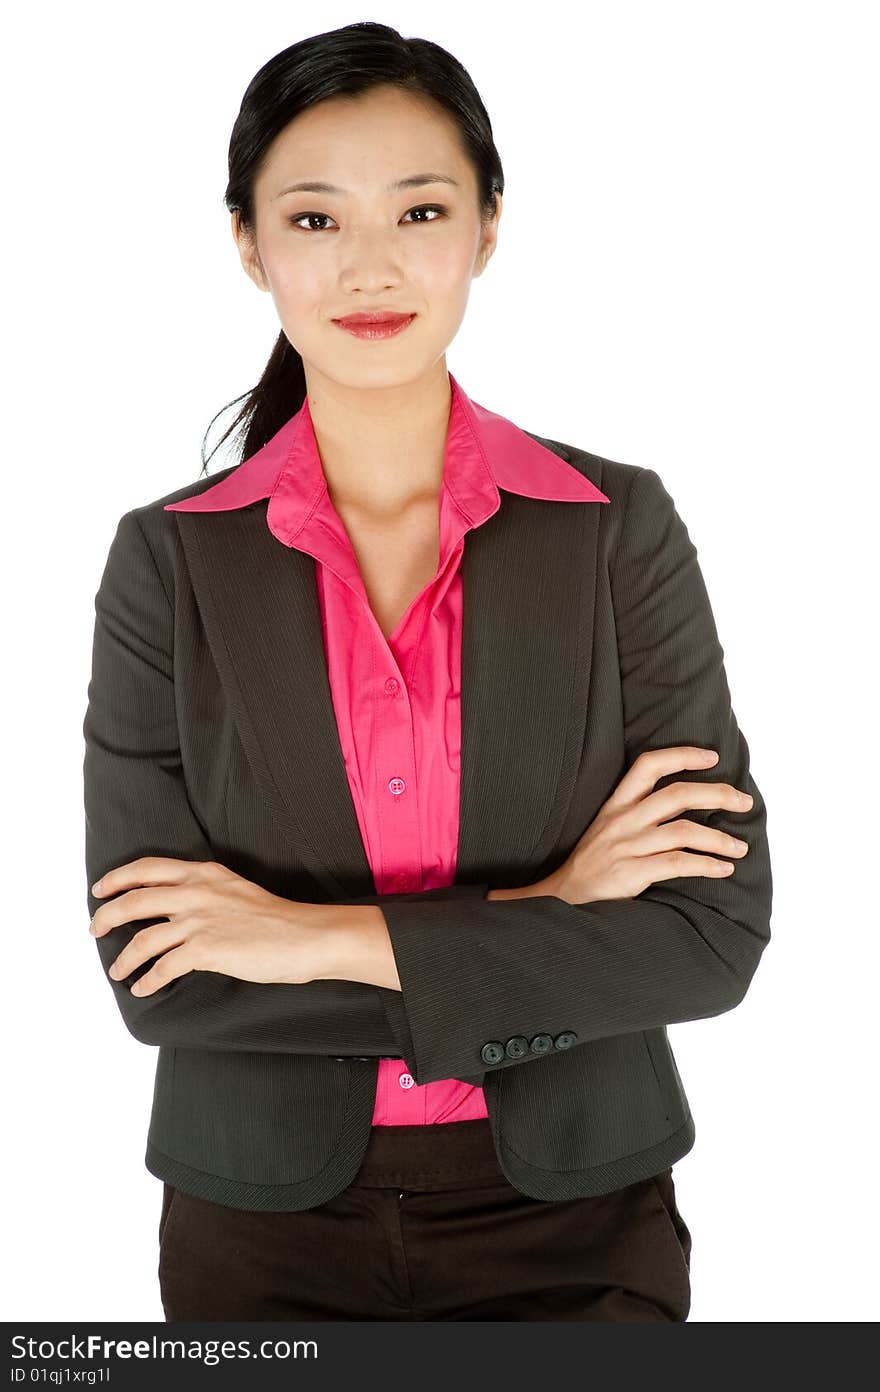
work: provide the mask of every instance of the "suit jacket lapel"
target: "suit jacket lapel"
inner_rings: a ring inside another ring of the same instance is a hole
[[[462,559],[464,596],[462,647],[462,733],[460,825],[456,880],[514,887],[531,882],[546,859],[552,856],[570,803],[583,746],[591,661],[599,507],[539,500],[504,492],[498,513],[467,535]]]
[[[598,508],[534,499],[503,491],[500,511],[465,536],[462,569],[464,607],[462,645],[462,757],[457,882],[525,883],[554,848],[571,796],[582,748],[590,667]],[[206,635],[248,759],[271,815],[296,845],[302,860],[331,900],[344,901],[376,893],[345,771],[325,662],[314,558],[279,541],[267,528],[265,501],[242,509],[207,513],[175,513]]]

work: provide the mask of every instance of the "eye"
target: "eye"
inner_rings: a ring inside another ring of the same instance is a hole
[[[313,212],[307,212],[288,219],[292,226],[296,226],[306,219],[326,219],[329,215]],[[325,230],[322,228],[312,229],[313,230]],[[310,230],[305,228],[301,230]]]
[[[445,209],[437,205],[420,205],[419,207],[409,210],[409,212],[433,212],[437,213],[441,216],[445,216]],[[419,219],[419,221],[425,221],[425,219]],[[431,221],[436,219],[427,219]],[[408,212],[405,216],[409,216]]]
[[[292,226],[296,226],[308,219],[315,220],[329,220],[329,215],[317,212],[305,212],[287,219]],[[439,205],[419,205],[407,211],[404,217],[409,217],[411,213],[435,213],[442,217],[446,215],[446,209]],[[323,231],[327,229],[323,227],[316,228],[302,228],[301,230]],[[434,221],[436,218],[418,218],[418,222]]]

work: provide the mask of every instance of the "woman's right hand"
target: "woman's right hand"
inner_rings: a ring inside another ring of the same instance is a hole
[[[654,882],[685,876],[723,877],[733,872],[734,862],[716,859],[720,856],[742,857],[748,850],[747,843],[716,829],[677,815],[690,808],[722,808],[742,812],[750,810],[754,799],[727,783],[676,781],[657,791],[652,791],[660,777],[684,769],[709,767],[718,760],[718,752],[686,745],[642,752],[596,816],[564,864],[541,881],[540,892],[554,895],[572,904],[585,904],[595,900],[633,898]]]

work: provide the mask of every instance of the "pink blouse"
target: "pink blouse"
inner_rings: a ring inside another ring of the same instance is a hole
[[[307,401],[264,446],[219,483],[192,498],[166,505],[166,510],[207,511],[238,508],[268,497],[267,523],[275,538],[314,557],[330,688],[351,794],[377,893],[419,892],[449,885],[455,880],[459,806],[462,591],[461,562],[465,532],[486,522],[502,506],[501,490],[559,502],[610,501],[589,479],[509,421],[470,400],[450,372],[451,399],[439,509],[440,551],[437,573],[412,602],[387,641],[373,615],[347,532],[329,497]],[[373,1125],[433,1124],[487,1117],[484,1090],[453,1078],[416,1086],[402,1059],[379,1061]]]

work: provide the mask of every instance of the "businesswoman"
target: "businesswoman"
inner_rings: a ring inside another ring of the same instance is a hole
[[[690,1234],[676,1203],[671,1166],[694,1145],[694,1123],[667,1037],[667,1024],[719,1014],[741,1001],[769,937],[771,882],[764,806],[731,705],[718,637],[692,541],[657,473],[534,434],[472,399],[447,368],[445,354],[497,242],[504,177],[486,111],[466,71],[441,47],[362,22],[297,43],[268,62],[249,84],[231,138],[226,202],[244,270],[273,299],[282,327],[265,371],[240,412],[240,462],[120,518],[98,589],[84,767],[89,911],[102,965],[130,1033],[159,1050],[145,1164],[163,1183],[158,1274],[166,1319],[686,1320],[690,1304]]]

